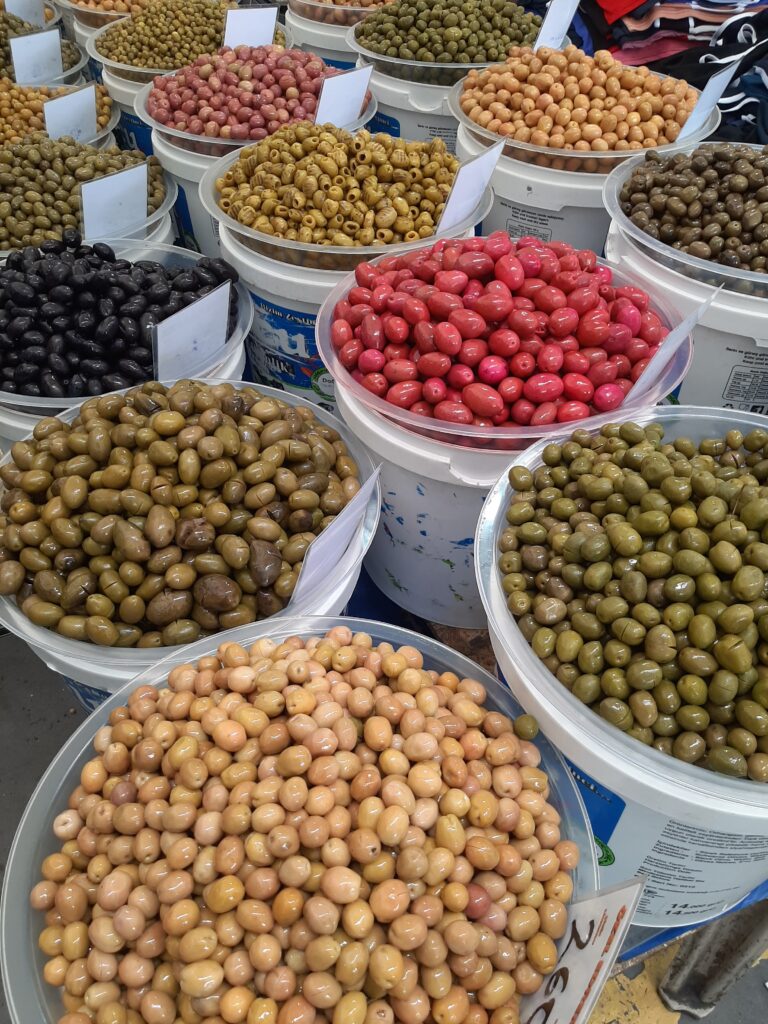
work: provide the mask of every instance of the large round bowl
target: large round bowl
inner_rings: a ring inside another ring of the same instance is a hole
[[[641,156],[617,167],[606,179],[603,189],[604,204],[619,231],[630,238],[634,244],[653,260],[684,276],[727,291],[734,291],[754,297],[768,297],[768,275],[729,267],[714,261],[704,260],[681,251],[647,234],[624,213],[620,199],[621,188],[636,169],[645,163],[645,157]],[[687,154],[697,148],[712,149],[717,148],[718,142],[700,144],[692,141],[675,151]],[[760,152],[763,146],[739,143]]]
[[[684,863],[697,874],[717,871],[712,865],[722,864],[720,881],[707,895],[717,904],[718,895],[740,880],[738,863],[727,863],[728,831],[748,836],[750,843],[742,871],[751,871],[752,882],[745,876],[741,893],[722,898],[722,905],[697,919],[706,919],[726,909],[762,880],[768,852],[768,791],[763,783],[733,779],[675,759],[624,734],[578,700],[542,663],[525,639],[507,606],[498,565],[500,535],[507,526],[506,513],[512,493],[506,470],[489,493],[480,515],[475,540],[475,566],[477,581],[497,659],[514,694],[526,710],[537,716],[546,735],[586,778],[586,787],[597,794],[604,786],[615,792],[612,805],[607,796],[600,817],[609,834],[626,801],[630,811],[628,826],[640,820],[638,844],[646,844],[643,827],[655,838],[647,816],[653,812],[679,820],[690,829],[691,844],[701,841],[695,832],[715,829],[710,852]],[[669,440],[681,435],[696,441],[721,436],[735,427],[746,431],[767,426],[765,416],[716,408],[666,406],[622,416],[621,421],[632,420],[641,425],[661,423]],[[681,885],[681,906],[664,921],[639,918],[637,924],[696,924],[696,915],[686,908],[696,905],[695,894],[684,891],[696,885]],[[665,849],[660,849],[656,863],[662,879],[658,886],[651,878],[648,885],[655,898],[674,887],[674,859],[667,870],[664,866]],[[512,463],[533,470],[542,465],[542,452],[552,437],[521,452]],[[675,845],[686,841],[671,833],[667,836],[674,857],[678,856]],[[573,431],[560,431],[559,441],[567,439]],[[638,867],[629,863],[630,873]],[[625,849],[627,860],[633,855]]]
[[[254,140],[236,140],[192,134],[159,122],[149,114],[147,107],[148,98],[154,87],[154,80],[142,87],[133,102],[136,115],[165,141],[179,149],[205,156],[220,158],[244,147],[255,144]],[[353,134],[362,128],[375,116],[377,109],[377,101],[371,94],[369,100],[359,117],[349,124],[338,126]],[[169,72],[169,76],[179,72]]]
[[[109,25],[122,18],[131,16],[126,12],[101,10],[85,6],[69,0],[55,0],[56,7],[72,16],[76,22],[88,29],[100,28]]]
[[[63,674],[101,676],[103,680],[100,690],[112,692],[140,672],[148,670],[161,657],[175,652],[171,646],[154,649],[103,647],[64,637],[53,631],[34,625],[24,614],[12,598],[0,597],[0,625],[24,640],[39,657],[54,670]],[[334,572],[304,593],[294,606],[290,605],[264,622],[277,623],[286,618],[313,613],[339,589],[339,581],[348,580],[353,588],[365,554],[374,538],[380,514],[380,490],[377,483],[369,499],[362,522],[348,547],[339,557]],[[312,410],[317,419],[336,429],[358,465],[360,482],[372,477],[374,466],[367,450],[342,421],[314,404]],[[231,384],[237,387],[254,387],[262,396],[274,398],[293,406],[306,405],[303,397],[276,389],[240,381],[212,378],[205,380],[207,384]],[[68,423],[77,418],[78,408],[73,408],[59,417]],[[210,646],[215,649],[224,633],[218,633],[209,638]]]
[[[569,428],[565,424],[499,426],[489,427],[451,423],[421,416],[399,408],[372,393],[358,383],[341,363],[330,339],[334,308],[356,283],[353,273],[344,278],[327,297],[320,310],[316,324],[316,339],[320,356],[333,377],[337,387],[364,404],[369,409],[408,430],[449,444],[511,451],[526,448],[535,441],[560,435]],[[676,389],[684,378],[693,358],[693,339],[691,334],[672,356],[654,384],[633,404],[631,391],[621,408],[610,413],[596,414],[575,424],[582,429],[597,429],[616,420],[618,414],[623,418],[662,401]],[[666,327],[672,328],[682,319],[667,302],[660,289],[648,290],[653,310],[659,314]],[[630,286],[633,280],[612,267],[615,283]],[[431,241],[427,239],[422,241],[422,248]]]
[[[248,248],[272,260],[319,270],[351,271],[361,262],[368,261],[380,256],[401,254],[421,248],[441,237],[439,222],[435,234],[425,239],[387,245],[371,246],[336,246],[314,245],[275,237],[255,230],[242,224],[218,206],[216,183],[241,156],[239,151],[221,158],[205,172],[200,182],[199,193],[201,202],[214,221],[224,225],[238,241]],[[493,204],[493,192],[489,187],[481,198],[477,208],[449,233],[449,237],[460,237],[474,229],[488,214]]]
[[[341,618],[314,618],[305,616],[249,625],[185,647],[147,668],[100,707],[73,735],[59,751],[31,797],[17,830],[6,867],[0,918],[0,960],[12,1024],[55,1024],[62,1012],[59,993],[41,979],[45,960],[36,943],[43,926],[43,915],[29,910],[28,894],[39,879],[40,864],[45,856],[61,848],[52,833],[53,817],[67,806],[68,796],[79,782],[81,768],[92,755],[92,742],[97,729],[106,723],[111,710],[126,703],[127,697],[139,684],[162,685],[174,664],[191,662],[215,652],[223,638],[247,645],[266,635],[280,641],[294,635],[305,637],[321,635],[337,624],[372,636],[374,643],[386,642],[396,646],[413,645],[424,654],[426,668],[478,679],[487,688],[486,706],[513,717],[521,712],[509,691],[475,663],[438,642],[406,630],[372,621]],[[542,754],[541,766],[549,775],[552,791],[550,799],[563,817],[563,836],[578,843],[582,859],[574,872],[574,899],[582,899],[598,887],[595,854],[583,804],[574,783],[559,754],[540,734],[536,741]]]
[[[642,150],[612,151],[581,151],[550,148],[517,141],[488,130],[472,121],[461,108],[460,101],[465,85],[463,79],[453,87],[448,96],[448,106],[455,118],[477,139],[488,144],[497,144],[501,141],[505,142],[503,156],[525,163],[531,163],[539,167],[567,172],[606,175],[615,167],[624,166]],[[687,139],[659,147],[655,147],[652,151],[666,154],[683,151],[711,136],[721,124],[721,110],[715,106],[702,126]]]
[[[292,15],[323,24],[330,28],[342,28],[355,25],[367,16],[385,6],[386,2],[380,3],[375,6],[356,6],[349,4],[336,4],[327,0],[288,0],[288,9]]]

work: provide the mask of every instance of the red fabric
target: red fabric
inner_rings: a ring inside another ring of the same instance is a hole
[[[597,0],[598,5],[602,10],[608,24],[612,24],[633,11],[638,7],[640,0]]]
[[[625,64],[632,66],[645,65],[655,61],[670,57],[689,49],[701,45],[699,42],[677,34],[660,38],[660,34],[655,35],[644,41],[645,44],[622,49],[612,49],[612,53],[615,58]]]

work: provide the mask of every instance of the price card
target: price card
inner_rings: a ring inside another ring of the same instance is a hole
[[[573,17],[578,7],[578,0],[551,0],[534,45],[534,49],[541,47],[561,48],[565,39]]]
[[[691,135],[702,127],[721,98],[734,76],[739,66],[739,60],[734,60],[732,64],[712,76],[702,91],[696,104],[689,116],[678,137],[679,141]]]
[[[361,115],[373,68],[371,64],[323,80],[315,114],[315,123],[319,125],[330,123],[338,127],[343,127],[356,121]]]
[[[278,6],[259,6],[249,8],[231,9],[227,10],[226,15],[223,46],[234,48],[239,45],[245,45],[253,47],[268,45],[273,43],[277,20]]]
[[[23,36],[12,37],[9,39],[15,78],[19,84],[42,84],[61,76],[63,72],[61,45],[61,36],[56,28]]]
[[[179,378],[180,373],[198,372],[212,363],[221,352],[227,342],[231,284],[228,280],[215,289],[156,325],[153,330],[153,353],[155,374],[158,380]]]
[[[33,25],[41,27],[45,27],[45,10],[43,0],[5,0],[4,8],[7,13],[14,15]]]
[[[121,232],[135,228],[147,219],[148,167],[146,163],[82,184],[81,193],[83,232],[85,238],[121,237]]]
[[[462,164],[457,171],[453,184],[437,226],[436,234],[441,235],[453,229],[464,221],[477,207],[489,184],[499,158],[504,147],[504,143],[500,142],[473,159]]]
[[[43,106],[47,134],[54,140],[64,136],[69,136],[78,141],[92,140],[97,132],[97,104],[95,83],[75,90],[72,92],[46,101]]]
[[[722,289],[722,284],[695,310],[675,327],[663,340],[643,371],[638,380],[624,401],[631,395],[633,401],[646,392],[651,388],[676,351],[684,342],[696,325],[702,318]]]
[[[620,886],[601,891],[569,907],[567,932],[558,944],[559,960],[555,971],[546,977],[540,990],[522,1001],[520,1024],[586,1024],[597,999],[620,950],[644,885],[645,879],[635,879]]]
[[[319,534],[309,547],[303,560],[303,565],[289,604],[294,604],[313,592],[330,574],[349,545],[364,519],[370,497],[378,488],[378,483],[381,467],[377,466],[372,475],[361,485],[360,490],[328,527]]]

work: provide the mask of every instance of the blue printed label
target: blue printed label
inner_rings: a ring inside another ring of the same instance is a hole
[[[153,149],[151,139],[151,129],[133,113],[123,111],[119,120],[115,133],[121,149],[138,149],[147,155],[153,155]]]
[[[315,341],[315,314],[280,307],[251,291],[255,314],[253,327],[247,343],[248,353],[255,373],[263,383],[303,394],[310,400],[331,411],[335,410],[333,379],[319,357]]]
[[[178,234],[178,239],[183,247],[190,248],[198,252],[201,251],[195,236],[190,213],[188,201],[183,187],[179,184],[177,198],[174,208],[174,213]]]
[[[101,84],[103,80],[102,73],[102,65],[90,57],[87,64],[87,70],[92,80],[93,80]]]
[[[103,702],[111,696],[110,692],[87,685],[64,675],[63,679],[68,688],[78,700],[83,707],[90,713],[100,706]]]
[[[607,789],[566,758],[566,764],[579,788],[586,807],[595,841],[600,851],[599,866],[608,867],[614,863],[615,855],[608,844],[624,812],[626,804],[618,795]]]
[[[355,61],[349,61],[329,58],[328,56],[324,56],[323,58],[326,64],[339,69],[346,70],[355,67]]]
[[[369,130],[373,133],[380,132],[389,134],[394,137],[400,137],[401,133],[401,126],[399,121],[393,117],[384,113],[379,109],[371,120],[368,126]]]

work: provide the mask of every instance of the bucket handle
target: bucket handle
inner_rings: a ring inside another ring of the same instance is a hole
[[[412,109],[420,113],[431,114],[442,114],[442,116],[451,116],[450,113],[444,113],[443,108],[445,100],[441,98],[436,104],[426,105],[419,102],[415,96],[411,95],[409,101]]]
[[[452,477],[462,484],[489,489],[497,483],[502,471],[495,471],[491,473],[483,473],[478,471],[476,454],[467,453],[462,455],[451,455],[447,461],[447,466]],[[510,462],[515,454],[510,451]],[[505,467],[503,472],[507,472]]]

